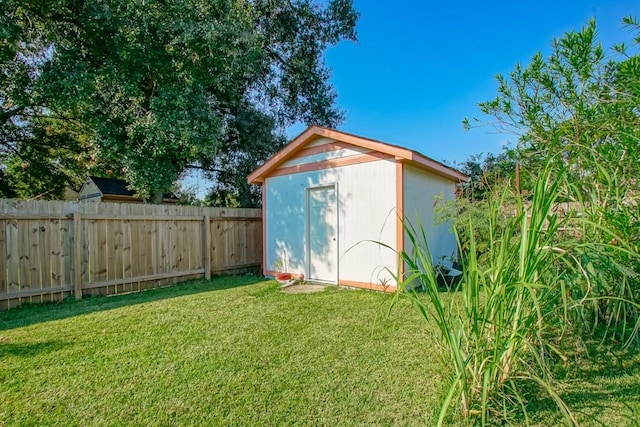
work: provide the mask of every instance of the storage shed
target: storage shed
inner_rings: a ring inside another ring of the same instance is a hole
[[[263,208],[263,267],[265,275],[274,275],[278,270],[300,275],[311,281],[381,290],[394,289],[396,285],[389,271],[397,271],[398,254],[389,248],[410,250],[401,219],[423,224],[434,260],[456,257],[457,244],[449,223],[438,224],[434,217],[434,208],[437,203],[454,199],[456,184],[466,180],[466,175],[409,149],[319,126],[311,126],[247,177],[250,183],[262,185]]]

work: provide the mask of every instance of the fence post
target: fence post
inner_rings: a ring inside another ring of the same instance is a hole
[[[81,252],[82,248],[81,241],[81,216],[80,212],[73,212],[73,259],[74,281],[74,295],[76,299],[82,299],[82,286],[81,279],[82,275],[81,266]]]
[[[204,217],[204,256],[205,280],[211,280],[211,238],[210,215],[208,211]]]

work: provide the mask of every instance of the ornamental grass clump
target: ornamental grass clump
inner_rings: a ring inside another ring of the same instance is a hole
[[[589,279],[582,287],[576,290],[575,297],[580,296],[584,303],[579,306],[582,323],[589,333],[603,331],[602,341],[611,340],[621,342],[627,347],[640,344],[639,336],[640,326],[640,305],[637,300],[640,295],[640,262],[638,258],[640,251],[640,198],[636,181],[627,177],[619,177],[617,171],[600,166],[595,181],[597,185],[591,184],[588,189],[576,192],[582,220],[577,224],[586,248],[582,262]],[[608,244],[593,244],[596,242],[605,242]],[[594,154],[594,163],[599,159]]]
[[[454,295],[448,296],[439,289],[432,257],[427,246],[424,228],[419,223],[416,227],[405,223],[405,231],[413,249],[399,254],[405,271],[395,277],[403,290],[395,297],[408,299],[428,321],[435,321],[441,332],[442,352],[446,365],[450,367],[450,385],[442,403],[437,425],[443,425],[451,408],[459,406],[463,418],[474,417],[484,425],[497,418],[528,424],[526,391],[533,384],[549,396],[570,424],[576,425],[577,421],[569,408],[555,390],[550,368],[554,362],[564,359],[562,340],[568,326],[572,326],[590,297],[585,291],[591,284],[591,276],[583,266],[588,254],[603,254],[602,247],[611,246],[585,242],[576,230],[576,217],[562,216],[555,212],[560,197],[566,197],[563,175],[548,167],[538,175],[529,201],[508,186],[498,195],[488,197],[485,215],[488,220],[482,233],[486,240],[479,252],[473,220],[468,219],[460,228],[465,235],[457,238],[465,241],[465,249],[460,253],[463,275]]]

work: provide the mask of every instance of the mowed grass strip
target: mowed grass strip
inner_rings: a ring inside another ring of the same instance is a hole
[[[441,380],[434,338],[413,309],[404,305],[387,314],[391,296],[373,292],[330,289],[322,293],[289,295],[279,291],[277,282],[258,282],[252,277],[228,277],[120,297],[96,298],[44,307],[30,307],[0,314],[0,421],[7,425],[76,425],[147,424],[324,425],[380,424],[385,425],[432,424]]]
[[[315,294],[283,294],[275,283],[251,276],[219,278],[118,297],[100,297],[46,306],[36,306],[0,313],[0,425],[434,425],[447,381],[438,348],[439,332],[419,316],[416,310],[401,302],[389,313],[392,295],[331,288]],[[636,425],[640,408],[640,352],[621,354],[591,348],[592,358],[569,362],[562,376],[565,382],[560,391],[583,425]],[[530,397],[534,425],[558,425],[562,421],[547,397]],[[463,424],[456,412],[446,421],[450,425]]]

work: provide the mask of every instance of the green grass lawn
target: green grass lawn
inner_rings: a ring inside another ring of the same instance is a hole
[[[92,298],[47,306],[36,306],[0,313],[0,425],[345,425],[434,425],[447,374],[438,356],[436,330],[422,320],[414,309],[400,303],[388,314],[391,296],[375,292],[332,289],[316,294],[285,294],[279,291],[277,283],[247,276],[195,282],[125,296]],[[614,354],[596,354],[596,362],[582,362],[567,369],[563,394],[585,425],[635,425],[640,408],[640,358],[637,354],[627,363]],[[559,421],[548,401],[542,399],[532,404],[535,424],[548,425]],[[454,417],[449,422],[458,425],[461,421]]]

